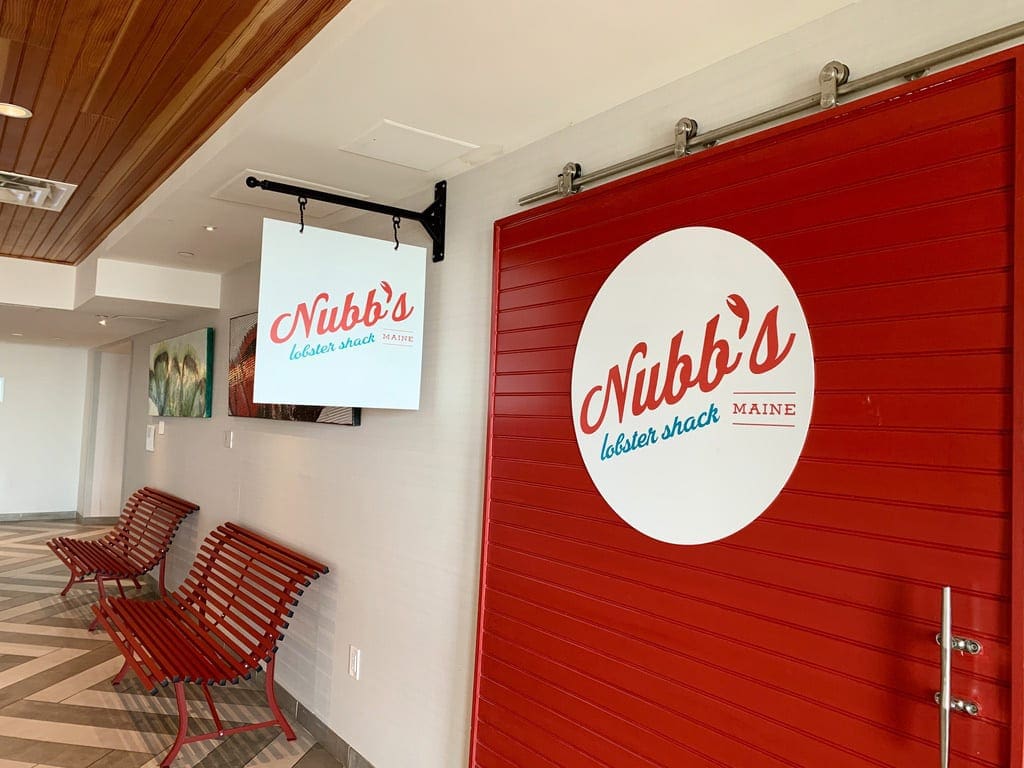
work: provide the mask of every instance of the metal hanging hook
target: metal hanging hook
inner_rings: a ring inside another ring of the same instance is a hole
[[[395,246],[394,250],[398,250],[400,244],[399,241],[398,231],[399,229],[401,220],[399,216],[395,215],[393,218],[393,226]]]
[[[300,234],[302,234],[304,230],[304,211],[308,201],[306,197],[300,196],[298,199],[299,210],[300,226]]]

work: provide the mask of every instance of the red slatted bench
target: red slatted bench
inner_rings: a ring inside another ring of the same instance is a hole
[[[174,535],[185,518],[199,509],[198,505],[154,488],[145,487],[134,492],[127,501],[116,526],[100,539],[81,539],[69,537],[57,537],[48,541],[47,545],[70,570],[70,579],[60,594],[65,596],[74,584],[95,581],[101,598],[105,595],[104,581],[115,581],[122,596],[124,592],[121,580],[129,579],[139,588],[138,578],[159,565],[159,587],[161,594],[165,593],[165,575],[166,555]]]
[[[126,659],[124,665],[112,681],[117,686],[130,669],[154,695],[161,686],[174,685],[179,719],[178,736],[160,766],[168,767],[184,744],[265,727],[280,726],[289,741],[296,736],[278,707],[273,686],[276,652],[293,609],[306,586],[328,570],[327,566],[234,523],[226,523],[211,531],[202,544],[190,572],[177,590],[154,602],[104,597],[93,609],[100,625],[106,630]],[[274,720],[224,729],[208,687],[238,682],[259,669],[266,662],[265,694]],[[199,735],[188,735],[188,718],[184,684],[200,684],[217,730]]]

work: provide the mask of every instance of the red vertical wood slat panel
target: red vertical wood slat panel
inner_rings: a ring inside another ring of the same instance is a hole
[[[954,585],[954,631],[982,640],[983,654],[954,658],[953,694],[981,702],[980,717],[954,716],[952,760],[957,767],[1022,766],[1024,548],[1022,430],[1024,426],[1024,321],[1015,310],[1024,300],[1024,280],[1015,265],[1022,246],[1021,66],[1017,49],[499,221],[495,227],[491,389],[471,766],[730,766],[789,766],[796,768],[927,765],[936,761],[939,587]],[[817,395],[805,450],[785,489],[759,520],[723,541],[695,547],[673,546],[645,537],[622,522],[600,497],[581,461],[571,422],[570,389],[574,347],[591,301],[608,275],[637,245],[662,232],[689,225],[719,226],[753,241],[772,257],[791,281],[805,309],[815,353]]]

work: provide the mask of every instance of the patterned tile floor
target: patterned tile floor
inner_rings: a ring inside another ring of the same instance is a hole
[[[88,632],[95,586],[75,586],[66,598],[59,595],[68,573],[44,544],[52,536],[101,534],[107,528],[83,527],[70,522],[0,522],[0,768],[155,768],[173,740],[177,720],[173,696],[168,690],[154,697],[145,692],[131,673],[117,689],[109,681],[121,666],[120,654],[102,631]],[[184,746],[173,768],[337,768],[342,767],[303,729],[292,721],[298,739],[288,743],[275,727]],[[261,674],[248,685],[215,688],[213,694],[223,720],[241,723],[271,718],[263,696]],[[194,714],[192,722],[207,731],[213,727],[199,688],[189,691]]]

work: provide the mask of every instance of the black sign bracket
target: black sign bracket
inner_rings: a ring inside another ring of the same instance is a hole
[[[436,183],[434,187],[434,201],[421,212],[398,208],[393,206],[282,183],[276,181],[248,176],[245,184],[251,188],[257,188],[308,200],[314,200],[415,221],[420,223],[433,242],[432,259],[435,263],[444,261],[445,243],[447,182],[443,180]]]

